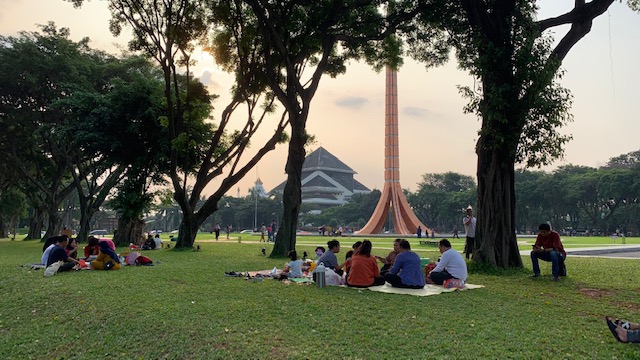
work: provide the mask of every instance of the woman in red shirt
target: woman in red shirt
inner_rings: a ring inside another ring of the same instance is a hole
[[[366,287],[380,285],[385,285],[385,280],[380,275],[377,262],[375,257],[371,255],[372,243],[368,240],[364,240],[358,252],[353,255],[349,272],[347,279],[347,285],[353,287]]]

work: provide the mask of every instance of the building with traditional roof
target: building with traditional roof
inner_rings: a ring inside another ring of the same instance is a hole
[[[372,191],[365,186],[353,178],[356,172],[321,146],[306,157],[302,169],[302,203],[318,205],[318,209],[325,208],[331,206],[346,204],[353,194],[362,193],[363,195]],[[283,193],[286,181],[273,189],[272,192],[279,193]]]

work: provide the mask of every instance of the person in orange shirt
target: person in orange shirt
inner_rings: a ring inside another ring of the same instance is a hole
[[[375,257],[371,255],[372,243],[368,240],[364,240],[358,252],[354,254],[351,260],[351,265],[347,279],[347,285],[353,287],[365,287],[381,285],[385,285],[385,280],[380,275],[377,262]]]

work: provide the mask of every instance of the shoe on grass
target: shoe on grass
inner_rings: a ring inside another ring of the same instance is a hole
[[[551,281],[556,282],[560,281],[559,280],[559,278],[557,277],[552,277]]]
[[[534,278],[536,278],[540,276],[540,274],[535,274],[535,273],[529,277]]]

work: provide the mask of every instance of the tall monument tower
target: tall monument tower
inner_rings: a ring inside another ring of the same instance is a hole
[[[424,233],[428,233],[426,226],[420,222],[409,205],[400,185],[399,166],[398,108],[397,77],[396,71],[386,67],[385,120],[385,167],[384,174],[385,180],[381,197],[371,217],[365,226],[357,234],[377,234],[381,232],[391,210],[394,229],[396,234],[415,234],[419,225]]]

